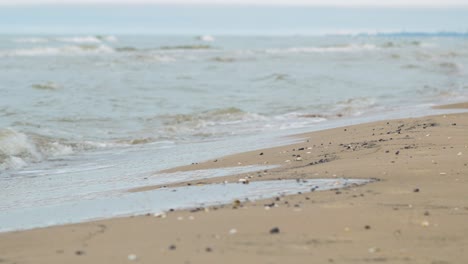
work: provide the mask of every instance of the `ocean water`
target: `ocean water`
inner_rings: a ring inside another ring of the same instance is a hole
[[[224,155],[297,141],[285,136],[301,132],[388,118],[418,116],[440,112],[430,108],[434,105],[468,100],[468,58],[467,9],[347,9],[322,9],[234,8],[148,8],[140,7],[107,9],[100,7],[54,7],[0,8],[0,143],[0,210],[10,210],[21,204],[31,204],[30,196],[42,206],[54,204],[58,201],[99,199],[110,192],[148,184],[160,170],[216,158]],[[199,172],[194,178],[212,177],[213,172]]]

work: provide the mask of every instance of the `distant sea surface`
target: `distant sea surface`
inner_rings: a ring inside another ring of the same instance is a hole
[[[125,8],[77,7],[0,8],[0,94],[0,184],[2,188],[2,209],[13,208],[29,197],[38,200],[37,193],[52,194],[43,203],[78,197],[91,199],[101,191],[128,186],[144,186],[146,179],[159,170],[211,159],[222,155],[285,143],[288,139],[281,136],[307,131],[374,120],[430,114],[432,105],[468,100],[468,13],[466,9],[393,9],[389,10],[363,9],[361,18],[358,9],[330,9],[322,10],[294,8],[286,9],[237,8],[231,14],[228,8],[166,9],[135,7],[125,14]]]

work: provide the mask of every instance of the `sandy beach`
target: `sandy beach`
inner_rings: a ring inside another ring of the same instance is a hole
[[[468,113],[462,113],[374,122],[299,135],[300,143],[228,156],[205,162],[172,169],[171,172],[261,164],[281,165],[276,169],[200,181],[178,183],[177,186],[228,182],[286,179],[342,178],[377,179],[372,183],[362,186],[330,191],[312,192],[258,201],[235,201],[228,205],[169,212],[163,215],[130,217],[0,234],[0,263],[226,263],[419,263],[442,264],[468,262],[468,193]],[[135,192],[147,191],[163,186],[148,186],[143,188],[129,190]],[[454,106],[467,108],[467,103]]]

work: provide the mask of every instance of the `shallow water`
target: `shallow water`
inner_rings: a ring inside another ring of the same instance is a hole
[[[221,184],[213,184],[201,186],[192,186],[160,189],[142,192],[130,193],[124,191],[109,193],[105,196],[88,200],[72,200],[55,204],[44,204],[36,203],[32,206],[22,208],[12,207],[0,211],[0,231],[20,230],[54,225],[74,223],[111,217],[134,215],[148,213],[158,214],[171,209],[178,209],[202,207],[230,203],[237,199],[242,200],[254,200],[284,195],[334,189],[365,184],[370,180],[346,179],[339,179],[317,179],[304,181],[286,180],[252,182],[248,184],[235,183]],[[186,177],[193,177],[194,173],[190,172]]]
[[[50,206],[64,206],[70,202],[91,203],[133,187],[243,172],[256,168],[205,172],[197,174],[160,175],[158,171],[239,152],[287,144],[301,140],[284,137],[292,134],[391,118],[411,117],[450,112],[431,109],[433,105],[468,100],[468,58],[467,9],[442,9],[314,8],[214,7],[128,6],[108,7],[84,6],[7,7],[0,9],[0,193],[0,213]],[[90,213],[89,217],[111,216],[113,211],[100,214]],[[124,211],[135,214],[140,208]]]

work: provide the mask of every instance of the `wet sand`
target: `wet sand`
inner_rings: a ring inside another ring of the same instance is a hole
[[[170,212],[164,215],[121,218],[71,225],[0,234],[0,263],[250,263],[468,263],[468,178],[468,113],[408,119],[384,121],[339,128],[299,135],[303,142],[296,144],[234,155],[198,164],[190,164],[170,171],[194,170],[260,164],[280,164],[278,168],[254,173],[175,184],[180,185],[283,179],[344,178],[374,178],[379,180],[363,186],[337,190],[306,193],[258,201],[234,201],[229,205]],[[131,191],[143,191],[162,187],[149,186]]]

